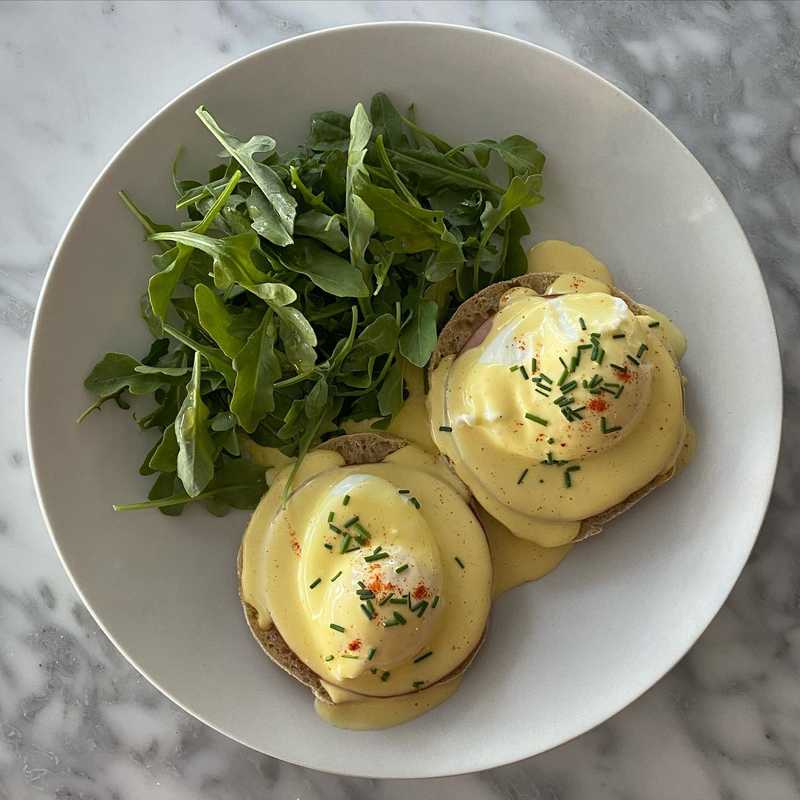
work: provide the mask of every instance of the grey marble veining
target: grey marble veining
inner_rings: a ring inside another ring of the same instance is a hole
[[[800,225],[800,2],[719,2],[215,2],[0,3],[0,160],[5,178],[0,199],[0,339],[4,409],[0,437],[0,800],[48,797],[70,800],[308,798],[512,798],[516,800],[707,800],[796,800],[800,795],[800,538],[798,532],[800,453]],[[647,695],[595,731],[538,758],[486,773],[412,784],[343,779],[294,768],[238,746],[185,715],[135,673],[92,622],[58,563],[35,503],[22,430],[24,361],[32,314],[50,255],[75,206],[111,154],[146,118],[181,90],[235,57],[295,34],[343,23],[381,19],[440,20],[490,28],[550,47],[605,75],[650,108],[684,141],[717,181],[742,222],[764,272],[781,340],[786,383],[784,445],[772,503],[751,560],[724,609],[685,659]]]

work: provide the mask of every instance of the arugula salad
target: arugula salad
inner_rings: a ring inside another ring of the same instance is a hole
[[[174,225],[154,221],[123,192],[119,194],[157,250],[140,309],[153,340],[148,352],[140,357],[109,351],[90,372],[84,386],[97,397],[79,421],[111,401],[128,410],[130,396],[150,396],[152,407],[132,417],[141,429],[157,435],[138,472],[155,479],[145,501],[114,507],[119,510],[153,508],[178,515],[188,503],[201,501],[212,514],[255,507],[265,489],[264,468],[242,456],[243,436],[298,460],[319,441],[340,433],[344,422],[372,420],[374,429],[385,429],[405,402],[404,368],[426,366],[437,341],[437,332],[461,302],[485,286],[526,272],[526,256],[520,241],[530,230],[522,210],[540,203],[544,157],[534,142],[520,134],[453,145],[418,124],[413,106],[402,115],[384,93],[373,96],[368,113],[360,102],[349,117],[333,110],[313,114],[306,143],[283,153],[269,135],[257,135],[245,141],[224,130],[204,106],[195,113],[225,154],[202,181],[177,177],[177,157],[172,172],[177,208],[187,221]]]

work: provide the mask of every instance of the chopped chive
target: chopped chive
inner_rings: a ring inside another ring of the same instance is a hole
[[[332,577],[330,582],[334,582],[342,575],[342,571],[340,571],[333,577]]]
[[[402,495],[406,494],[410,494],[410,490],[408,489],[400,489],[402,490],[398,490],[398,493]]]
[[[641,358],[644,353],[645,352],[649,349],[647,345],[643,343],[639,348],[637,355],[637,358]]]
[[[421,505],[417,498],[412,496],[409,501],[418,509],[420,509]]]
[[[563,395],[554,401],[554,405],[559,406],[559,407],[571,404],[574,400],[574,396]]]
[[[621,384],[614,382],[610,382],[606,381],[602,384],[606,387],[614,389],[620,388]]]
[[[327,662],[334,660],[334,656],[332,655],[327,655],[324,660]]]
[[[356,515],[347,520],[344,524],[344,528],[348,528],[352,526],[359,521],[359,517]]]
[[[593,348],[593,344],[587,344],[582,344],[577,346],[577,351],[589,350]]]
[[[565,371],[568,370],[568,366],[567,364],[561,356],[559,356],[559,360],[563,367]],[[560,381],[559,384],[560,386]]]
[[[602,365],[605,355],[606,351],[602,348],[600,348],[596,362],[598,365]]]
[[[352,541],[352,538],[350,534],[346,534],[343,540],[342,539],[342,544],[340,549],[340,553],[345,553],[348,549]]]
[[[528,468],[525,468],[520,475],[517,482],[517,485],[521,485],[525,478],[529,470]]]
[[[628,367],[626,366],[622,366],[612,363],[610,363],[611,368],[617,371],[624,372],[628,372]]]
[[[384,559],[389,557],[389,552],[381,552],[379,553],[372,554],[368,556],[365,556],[364,561],[369,563]]]
[[[637,366],[639,366],[640,362],[634,357],[630,355],[626,355],[626,358],[632,363]]]
[[[405,617],[397,611],[393,611],[393,617],[396,622],[401,625],[405,625],[406,621]]]
[[[342,529],[337,526],[331,523],[329,523],[329,529],[333,531],[338,534],[342,534]]]
[[[414,663],[419,663],[433,654],[433,651],[430,651],[430,650],[412,660],[414,661],[412,662]]]
[[[454,559],[461,569],[462,569],[466,568],[462,560],[457,556],[455,556]]]
[[[321,583],[321,577],[317,577],[309,586],[309,589],[313,589],[318,585]]]
[[[329,543],[325,543],[324,546],[326,549],[331,550],[333,549],[333,545]]]
[[[373,604],[371,601],[371,599],[367,599],[365,604],[366,604],[368,608],[373,615],[374,616],[376,612],[375,611]]]
[[[514,365],[510,367],[510,371],[513,372],[517,371],[519,369],[519,365]]]
[[[561,412],[568,422],[573,422],[573,415],[571,409],[567,406],[561,407]]]
[[[354,522],[352,528],[357,532],[356,537],[360,543],[363,543],[371,538],[370,532],[359,522]]]
[[[543,426],[547,426],[549,424],[548,421],[540,417],[529,412],[525,413],[525,418]]]
[[[429,606],[428,602],[423,600],[412,609],[416,614],[421,619],[423,615]]]
[[[587,330],[587,327],[585,322],[583,318],[579,316],[579,322],[582,330]]]
[[[374,613],[369,610],[368,606],[363,603],[359,605],[361,609],[370,621],[374,618]]]
[[[569,374],[569,370],[565,367],[562,373],[557,382],[557,385],[560,386],[565,381]]]
[[[357,584],[362,590],[366,590],[366,587],[362,580],[361,582],[360,579],[357,583]]]
[[[435,609],[438,604],[439,600],[439,596],[438,595],[434,597],[431,607]]]
[[[334,519],[335,515],[335,512],[331,511],[330,510],[328,517],[328,523],[332,523]]]
[[[407,570],[409,566],[407,563],[396,568],[395,573],[399,574]]]
[[[373,599],[375,596],[374,592],[368,589],[357,590],[357,595],[362,599]]]
[[[580,350],[577,355],[571,358],[570,367],[570,372],[573,373],[577,368],[580,362]]]
[[[390,676],[390,672],[386,671],[384,671],[381,675],[381,680],[382,682],[386,682],[389,678]]]
[[[625,338],[626,335],[623,333],[618,333],[613,335],[612,334],[612,339],[618,339]]]
[[[578,384],[576,380],[572,380],[561,386],[561,390],[563,394],[566,394],[576,388],[577,388]]]
[[[341,657],[344,658],[354,660],[358,660],[358,656],[350,654],[342,654]]]
[[[449,434],[453,430],[451,426],[447,426],[443,425],[444,426],[439,426],[439,431],[444,432],[448,432]]]
[[[616,390],[611,389],[605,386],[601,386],[603,387],[600,387],[596,390],[592,390],[593,394],[594,392],[598,393],[603,392],[616,396]]]
[[[393,593],[390,593],[384,597],[379,603],[379,606],[382,606],[389,602],[393,596]]]
[[[601,432],[605,434],[612,433],[621,430],[621,426],[608,427],[606,417],[601,417]]]
[[[537,362],[536,358],[532,358],[531,361],[531,372],[532,374],[536,372],[537,368]]]
[[[415,681],[411,684],[413,688],[418,689],[424,685],[426,681]]]
[[[345,628],[335,623],[330,623],[329,627],[332,629],[337,631],[338,632],[343,633],[347,630]]]
[[[617,399],[620,397],[624,390],[624,385],[621,385],[616,394],[615,397]]]
[[[350,500],[350,495],[346,493],[343,499],[343,506],[347,506],[348,505]]]
[[[346,554],[354,552],[361,550],[359,545],[355,545],[343,551],[345,555]]]
[[[656,321],[649,323],[648,326],[650,328],[655,328],[660,326],[660,322]]]
[[[580,469],[580,465],[572,465],[574,466],[567,467],[564,473],[564,483],[566,488],[570,488],[572,485],[571,473]]]
[[[529,380],[529,375],[524,365],[521,365],[519,370],[524,380]]]
[[[543,381],[549,384],[552,384],[552,379],[547,376],[547,375],[543,373],[539,375],[539,381]]]
[[[594,388],[598,384],[603,382],[602,378],[599,374],[595,374],[589,384],[590,388]]]
[[[549,392],[544,392],[541,388],[538,388],[534,391],[542,396],[549,397]]]
[[[401,597],[403,598],[395,598],[393,597],[390,602],[393,604],[407,605],[407,601],[405,596]]]
[[[367,660],[372,660],[377,651],[377,648],[373,647],[371,647],[368,653]]]

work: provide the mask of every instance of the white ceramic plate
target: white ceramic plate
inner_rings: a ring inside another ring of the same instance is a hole
[[[735,217],[709,176],[670,132],[636,102],[597,76],[556,54],[505,36],[434,24],[390,23],[323,31],[269,47],[215,73],[165,107],[120,150],[86,196],[55,254],[37,311],[28,374],[28,436],[39,498],[58,551],[78,591],[108,636],[143,674],[183,708],[236,740],[281,759],[322,770],[375,777],[425,777],[484,769],[540,753],[603,722],[655,683],[691,646],[724,602],[746,560],[762,521],[776,465],[781,413],[780,369],[773,320],[756,263]],[[80,379],[106,349],[140,352],[147,337],[136,308],[149,268],[150,248],[115,193],[123,187],[156,218],[175,218],[168,170],[178,144],[187,145],[186,175],[206,164],[218,149],[192,113],[201,102],[237,134],[270,133],[284,146],[304,139],[310,112],[328,108],[346,111],[378,90],[387,90],[399,105],[414,100],[425,126],[456,142],[520,132],[536,140],[548,156],[545,203],[533,214],[536,238],[562,238],[583,244],[609,264],[621,287],[676,318],[688,336],[689,413],[699,432],[698,457],[686,472],[625,516],[600,538],[581,545],[553,575],[504,596],[495,608],[488,642],[453,700],[410,724],[383,732],[355,733],[333,729],[316,718],[309,693],[265,659],[245,627],[236,593],[233,563],[246,515],[215,519],[198,511],[174,520],[155,513],[114,514],[110,502],[142,498],[148,486],[135,472],[150,440],[111,407],[77,427],[74,420],[88,400]],[[756,364],[758,381],[742,378]]]

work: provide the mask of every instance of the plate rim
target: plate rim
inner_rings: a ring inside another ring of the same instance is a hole
[[[691,649],[716,617],[741,576],[760,532],[770,502],[779,460],[783,421],[783,375],[775,320],[761,269],[739,220],[722,192],[704,166],[672,131],[641,103],[606,78],[570,58],[550,49],[514,36],[475,26],[417,20],[387,20],[328,27],[287,38],[247,53],[210,72],[184,89],[156,111],[131,134],[114,153],[90,185],[69,219],[50,260],[38,295],[29,338],[25,369],[24,406],[26,442],[36,498],[52,543],[62,566],[80,599],[102,631],[131,666],[165,697],[188,714],[217,732],[249,749],[297,766],[340,776],[379,779],[423,779],[458,776],[508,765],[548,752],[577,738],[614,717],[659,683]],[[301,754],[291,758],[266,752],[245,742],[234,733],[219,727],[186,705],[139,665],[106,627],[99,614],[86,599],[62,552],[40,483],[32,425],[33,370],[45,297],[68,237],[87,203],[107,174],[139,136],[187,95],[208,81],[248,60],[261,58],[264,53],[295,45],[303,40],[333,36],[355,29],[399,27],[432,29],[490,37],[530,48],[544,57],[557,60],[610,90],[629,107],[649,118],[705,175],[715,200],[730,212],[740,244],[749,255],[755,272],[761,301],[768,310],[766,324],[770,334],[765,362],[770,370],[770,408],[767,415],[774,429],[774,441],[765,455],[764,490],[755,503],[757,524],[737,566],[734,578],[708,605],[714,609],[707,620],[688,637],[685,647],[642,689],[635,689],[621,705],[554,741],[547,749],[532,753],[519,752],[502,757],[478,758],[474,766],[453,771],[424,770],[411,776],[392,770],[380,773],[360,768],[345,770],[319,767]]]

